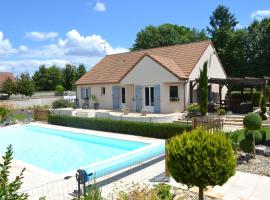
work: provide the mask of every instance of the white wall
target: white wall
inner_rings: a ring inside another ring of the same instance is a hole
[[[95,84],[91,85],[81,85],[77,86],[77,98],[78,96],[80,107],[84,101],[84,100],[81,99],[81,87],[90,87],[91,89],[91,95],[96,95],[98,99],[100,107],[100,108],[107,109],[112,109],[112,90],[113,84]],[[104,87],[105,87],[105,95],[102,95],[101,92],[101,88]],[[90,101],[90,108],[93,108],[93,103],[94,102]]]
[[[146,85],[153,85],[165,82],[178,82],[179,80],[178,78],[171,73],[148,56],[145,56],[126,76],[122,79],[121,84],[125,84]]]
[[[56,100],[62,99],[64,97],[50,97],[52,98],[46,97],[48,98],[35,98],[12,100],[2,100],[0,101],[0,105],[3,104],[9,104],[16,109],[22,108],[26,108],[31,107],[35,105],[44,106],[51,106],[52,103]]]
[[[208,77],[211,78],[225,78],[227,77],[225,72],[217,56],[214,52],[215,51],[213,47],[210,45],[209,45],[191,73],[189,77],[189,80],[194,80],[198,78],[200,73],[200,69],[202,69],[205,61],[208,61]],[[212,90],[213,92],[217,93],[219,92],[219,88],[217,84],[213,84],[212,86]],[[222,99],[224,99],[227,91],[227,87],[223,87],[222,94]],[[193,98],[193,102],[196,102],[197,98],[196,92],[194,92]],[[187,93],[189,94],[189,85],[191,83],[188,83],[187,86]],[[188,95],[187,94],[186,101],[188,104],[189,102],[189,95]],[[195,91],[197,88],[197,86],[195,86],[194,89]]]
[[[180,82],[178,78],[163,67],[151,58],[146,56],[122,79],[121,84],[130,84],[146,86],[153,86],[159,83],[160,87],[160,107],[161,113],[165,113],[180,112],[184,110],[184,86],[182,82]],[[169,86],[178,86],[180,101],[170,101],[169,90]],[[144,97],[143,100],[144,103]]]

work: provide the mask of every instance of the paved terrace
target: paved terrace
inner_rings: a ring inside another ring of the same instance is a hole
[[[61,108],[59,109],[53,109],[52,111],[53,113],[58,115],[75,116],[81,117],[96,118],[104,118],[118,120],[135,121],[150,122],[154,122],[163,123],[176,121],[180,119],[183,119],[186,115],[186,113],[182,113],[178,112],[166,114],[156,113],[147,113],[145,116],[140,113],[129,112],[128,114],[124,114],[124,113],[120,111],[116,111],[101,109],[96,110],[92,109],[79,109],[65,108]]]

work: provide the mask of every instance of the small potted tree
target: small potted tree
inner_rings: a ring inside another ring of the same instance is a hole
[[[94,105],[94,109],[97,109],[95,110],[99,109],[99,104],[98,99],[96,95],[91,95],[91,100],[93,101]]]

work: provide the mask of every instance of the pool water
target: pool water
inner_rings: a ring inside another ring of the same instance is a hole
[[[7,145],[12,144],[14,153],[13,156],[16,160],[22,161],[38,167],[54,173],[63,173],[78,169],[83,166],[85,166],[117,156],[148,145],[147,143],[137,142],[126,140],[115,139],[106,137],[83,134],[68,131],[64,131],[56,129],[40,127],[31,125],[22,125],[20,126],[4,128],[0,129],[0,155],[5,153]]]

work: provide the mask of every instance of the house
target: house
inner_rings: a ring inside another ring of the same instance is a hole
[[[8,79],[12,79],[10,80],[15,81],[15,77],[14,77],[13,73],[9,72],[0,72],[0,86]]]
[[[198,78],[200,69],[202,69],[204,62],[208,61],[208,78],[226,78],[226,74],[213,46],[212,41],[207,41],[190,43],[186,44],[176,45],[116,54],[106,56],[87,73],[76,82],[77,90],[77,95],[80,107],[85,100],[93,94],[96,95],[99,101],[100,108],[105,109],[112,109],[117,110],[123,108],[127,108],[132,112],[139,112],[143,109],[149,112],[162,113],[183,112],[191,100],[196,103],[197,95],[195,86],[191,95],[189,93],[191,84]],[[217,101],[218,89],[218,85],[209,86],[212,95],[215,96],[214,100]],[[93,103],[90,103],[90,107],[93,107]]]

